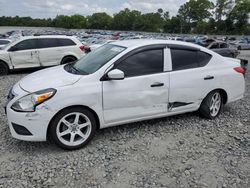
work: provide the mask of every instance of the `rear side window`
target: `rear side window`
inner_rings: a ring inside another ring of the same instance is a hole
[[[58,39],[59,46],[72,46],[76,45],[76,43],[70,39]]]
[[[0,40],[0,45],[4,45],[10,43],[10,41],[4,40]]]
[[[213,57],[209,54],[201,51],[197,51],[198,56],[197,60],[198,58],[198,65],[199,67],[203,67],[207,65],[211,59]]]
[[[56,38],[40,38],[42,39],[38,39],[38,44],[39,48],[47,48],[58,47],[58,42]]]
[[[129,77],[138,76],[151,74],[164,72],[163,71],[164,62],[163,57],[163,49],[154,49],[156,50],[151,50],[145,51],[132,55],[122,62],[118,64],[116,68],[122,70],[125,74],[126,77]]]
[[[188,69],[202,67],[207,65],[211,58],[211,55],[204,52],[198,51],[187,50],[175,49],[171,49],[172,63],[172,68],[174,71]]]

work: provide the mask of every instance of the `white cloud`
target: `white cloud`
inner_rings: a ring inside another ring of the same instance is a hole
[[[74,6],[70,4],[64,4],[66,5],[62,5],[60,6],[62,10],[69,10],[67,11],[74,9]]]
[[[89,15],[95,12],[106,12],[111,15],[121,10],[122,9],[127,8],[140,11],[144,13],[149,12],[156,12],[156,10],[163,7],[164,11],[169,11],[171,15],[175,15],[177,12],[180,5],[188,0],[0,0],[0,15],[11,16],[17,15],[22,16],[41,17],[43,18],[54,17],[59,14],[63,14],[68,15],[76,14]]]
[[[174,15],[177,13],[180,6],[180,5],[184,4],[187,0],[177,0],[179,1],[173,0],[139,0],[135,1],[133,0],[129,0],[121,6],[123,7],[121,8],[126,8],[139,10],[145,13],[146,12],[154,12],[161,8],[165,11],[168,11],[172,14],[170,15]]]

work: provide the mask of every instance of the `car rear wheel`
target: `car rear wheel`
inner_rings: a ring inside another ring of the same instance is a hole
[[[96,121],[94,115],[89,111],[85,109],[77,107],[73,108],[66,109],[59,113],[53,120],[51,124],[50,130],[50,134],[51,138],[55,143],[55,144],[64,149],[68,150],[72,150],[79,149],[86,145],[93,137],[96,131]]]
[[[64,57],[61,62],[61,64],[65,64],[73,62],[77,60],[78,59],[72,56],[66,56],[68,57]]]
[[[8,68],[6,64],[0,61],[0,76],[7,75],[8,73]]]
[[[209,119],[213,119],[217,117],[220,113],[223,105],[223,98],[220,92],[218,91],[214,91],[209,94],[208,95],[203,101],[200,107],[199,111],[202,116]]]

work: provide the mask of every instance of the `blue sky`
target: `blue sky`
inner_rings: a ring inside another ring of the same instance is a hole
[[[95,12],[106,12],[111,15],[114,13],[126,8],[134,9],[142,11],[143,13],[150,12],[155,12],[158,8],[162,8],[166,11],[169,11],[171,15],[175,15],[177,13],[179,6],[188,0],[0,0],[0,16],[30,16],[36,18],[46,18],[50,17],[54,18],[55,16],[60,14],[69,15],[76,14],[89,15]]]

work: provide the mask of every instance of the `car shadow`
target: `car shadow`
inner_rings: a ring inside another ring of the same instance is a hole
[[[34,68],[20,69],[10,71],[9,75],[14,75],[23,74],[27,74],[34,73],[34,72],[48,68],[51,68],[49,67],[37,67],[39,68]]]

